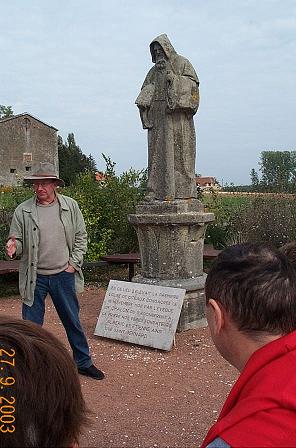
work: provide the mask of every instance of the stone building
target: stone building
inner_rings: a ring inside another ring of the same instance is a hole
[[[27,113],[23,113],[0,120],[0,185],[16,185],[21,184],[24,176],[29,175],[33,165],[38,162],[48,162],[53,163],[56,167],[58,173],[58,150],[57,129],[47,124]]]

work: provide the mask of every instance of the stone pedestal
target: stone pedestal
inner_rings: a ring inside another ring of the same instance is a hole
[[[213,213],[205,213],[202,203],[196,199],[188,199],[186,200],[162,201],[154,200],[150,202],[140,204],[137,208],[135,214],[129,215],[129,222],[135,227],[139,242],[142,270],[140,275],[134,277],[132,281],[142,283],[183,288],[187,290],[177,330],[182,331],[202,325],[205,321],[204,296],[204,286],[206,276],[203,271],[203,250],[205,233],[207,224],[215,219]]]

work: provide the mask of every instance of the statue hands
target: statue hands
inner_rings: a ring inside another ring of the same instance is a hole
[[[170,70],[168,70],[166,75],[167,79],[167,83],[169,84],[173,84],[172,83],[174,79],[174,75],[172,71]]]
[[[169,114],[175,110],[176,106],[176,94],[174,82],[175,76],[172,70],[167,70],[166,74],[167,92],[167,111]]]

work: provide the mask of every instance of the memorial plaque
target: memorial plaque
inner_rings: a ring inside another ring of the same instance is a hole
[[[171,350],[186,290],[184,289],[111,280],[109,284],[95,330],[95,335],[165,350]]]

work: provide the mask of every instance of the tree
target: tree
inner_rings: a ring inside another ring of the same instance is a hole
[[[261,153],[259,165],[260,165],[261,178],[260,181],[258,175],[254,169],[251,172],[251,177],[253,189],[255,191],[262,190],[260,191],[277,192],[296,192],[296,187],[295,183],[296,177],[296,151],[263,151]]]
[[[257,172],[256,172],[254,168],[251,170],[250,177],[251,177],[252,191],[259,191],[259,177]]]
[[[89,171],[95,172],[97,169],[95,160],[91,154],[90,153],[87,159],[88,168],[88,172]]]
[[[293,164],[291,154],[289,151],[263,151],[261,154],[260,170],[262,174],[262,183],[269,189],[273,191],[282,192],[289,191],[289,184],[291,176],[292,162]]]
[[[7,118],[13,116],[13,111],[11,106],[8,106],[0,105],[0,119]]]
[[[96,169],[96,164],[94,159],[91,153],[88,157],[84,154],[82,152],[80,148],[76,143],[74,133],[69,133],[66,142],[63,142],[62,137],[58,136],[58,145],[59,167],[59,171],[60,177],[64,180],[66,185],[70,185],[74,183],[76,178],[78,174],[83,173],[88,171],[94,173],[95,173]]]

